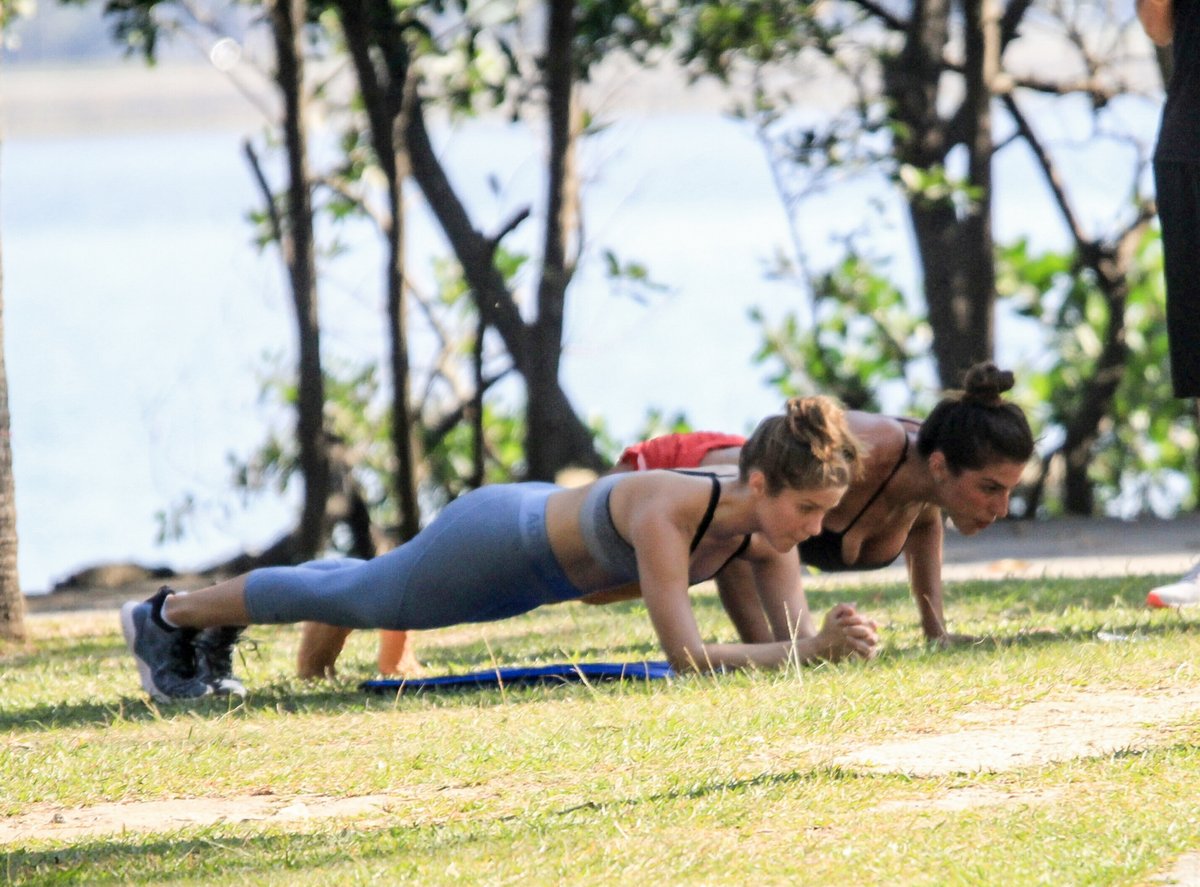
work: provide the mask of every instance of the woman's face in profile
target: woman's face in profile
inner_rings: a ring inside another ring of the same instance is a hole
[[[760,518],[762,524],[760,532],[772,548],[782,553],[793,549],[801,542],[820,533],[823,519],[841,500],[847,489],[844,485],[817,490],[803,490],[785,489],[774,495],[766,495],[761,506]]]
[[[1019,482],[1024,470],[1024,462],[1000,461],[979,469],[965,469],[957,473],[948,470],[947,478],[939,487],[938,504],[951,519],[958,531],[964,535],[973,535],[1007,515],[1011,494]]]

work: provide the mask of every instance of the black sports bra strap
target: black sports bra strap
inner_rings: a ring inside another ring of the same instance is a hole
[[[844,537],[847,532],[856,524],[858,520],[870,507],[882,493],[906,460],[909,447],[909,435],[905,429],[902,453],[889,474],[850,522],[839,534]]]
[[[690,545],[690,552],[694,552],[698,546],[708,528],[715,513],[721,494],[721,489],[718,477],[714,474],[709,474],[713,486],[708,505],[705,513]]]
[[[710,524],[720,499],[721,490],[719,477],[716,473],[683,469],[669,469],[678,473],[706,476],[710,477],[713,487],[708,506],[690,546],[690,552],[694,552],[702,539]],[[716,572],[720,572],[732,561],[744,553],[751,543],[751,535],[747,534],[739,546],[721,566]]]

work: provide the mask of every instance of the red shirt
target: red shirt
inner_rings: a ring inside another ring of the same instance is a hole
[[[663,435],[628,447],[622,452],[618,464],[643,470],[698,467],[704,456],[712,450],[742,446],[746,440],[743,436],[714,432],[690,432]]]

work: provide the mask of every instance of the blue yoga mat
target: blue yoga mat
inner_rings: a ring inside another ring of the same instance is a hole
[[[504,667],[462,674],[419,678],[395,678],[368,680],[359,684],[362,690],[379,693],[395,693],[504,686],[535,685],[622,680],[650,680],[664,678],[675,675],[666,661],[636,661],[621,663],[573,663],[531,667]]]

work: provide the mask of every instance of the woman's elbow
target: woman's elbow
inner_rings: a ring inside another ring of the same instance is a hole
[[[1173,42],[1174,26],[1173,3],[1169,0],[1137,0],[1136,9],[1138,18],[1146,34],[1154,44],[1160,47],[1167,47]]]
[[[1169,24],[1149,25],[1143,23],[1147,35],[1153,43],[1160,48],[1165,48],[1170,46],[1173,41],[1173,27]]]

